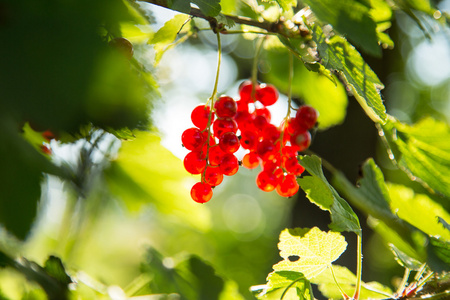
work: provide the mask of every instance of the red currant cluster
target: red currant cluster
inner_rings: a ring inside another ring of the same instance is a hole
[[[247,168],[253,169],[261,165],[263,170],[257,175],[256,184],[262,190],[267,192],[276,190],[279,195],[286,197],[293,196],[299,189],[296,177],[301,175],[304,169],[297,160],[298,153],[308,148],[311,142],[311,136],[309,130],[315,126],[318,114],[316,110],[310,106],[305,105],[300,107],[294,117],[286,118],[278,128],[271,123],[271,114],[267,107],[275,104],[278,99],[278,90],[270,84],[259,84],[255,85],[250,81],[244,81],[239,88],[240,99],[236,101],[228,96],[220,96],[212,108],[205,105],[199,105],[191,112],[191,120],[196,127],[186,129],[182,135],[182,142],[185,148],[191,151],[184,157],[184,167],[190,174],[201,174],[201,182],[196,183],[191,190],[191,196],[194,201],[204,203],[210,200],[213,194],[212,189],[223,181],[223,175],[232,176],[238,171],[240,163],[235,154],[242,147],[246,152],[242,159],[242,165]]]

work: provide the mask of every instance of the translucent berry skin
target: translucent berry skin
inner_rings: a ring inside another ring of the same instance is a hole
[[[207,127],[210,113],[210,108],[204,105],[198,105],[198,106],[194,108],[191,114],[191,119],[193,124],[197,127],[202,130],[206,128]],[[214,112],[211,118],[211,123],[214,119]]]
[[[268,140],[269,140],[275,143],[276,140],[280,138],[281,131],[274,125],[272,124],[267,124],[267,125],[263,130],[262,135],[263,139]]]
[[[221,162],[219,166],[220,170],[224,175],[231,176],[237,173],[237,172],[239,168],[239,163],[238,159],[234,155],[230,153],[226,153],[223,157]]]
[[[240,101],[244,102],[245,103],[250,103],[254,102],[252,95],[254,89],[255,91],[254,93],[256,97],[256,92],[258,88],[258,86],[254,86],[250,80],[245,80],[247,81],[242,82],[239,87],[239,91]]]
[[[300,165],[296,157],[290,157],[283,160],[283,164],[282,164],[286,171],[291,174],[297,176],[301,175],[304,171],[305,170],[303,166]]]
[[[213,196],[213,192],[211,186],[205,183],[199,182],[198,181],[191,189],[191,197],[195,202],[200,203],[205,203],[209,201],[212,197]]]
[[[258,175],[256,179],[256,183],[259,189],[264,190],[262,191],[268,192],[273,191],[276,187],[278,185],[277,178],[273,173],[267,171],[263,171],[258,174]]]
[[[281,196],[284,197],[291,197],[297,193],[299,189],[299,185],[298,184],[295,176],[291,174],[288,174],[282,179],[280,183],[276,188],[277,193]]]
[[[221,163],[222,159],[225,154],[220,148],[219,145],[216,145],[211,147],[210,146],[208,156],[209,164],[212,166],[217,166]]]
[[[240,144],[239,140],[235,133],[231,132],[226,132],[221,135],[221,136],[219,140],[219,145],[222,151],[226,152],[227,153],[234,153],[239,150]]]
[[[257,146],[257,152],[260,157],[264,160],[271,160],[273,159],[275,154],[276,148],[273,142],[269,140],[263,140],[259,142]]]
[[[192,174],[201,174],[205,168],[206,166],[206,161],[203,154],[201,152],[197,151],[193,151],[188,153],[185,157],[183,162],[185,167],[186,171]]]
[[[318,112],[312,107],[308,105],[304,105],[298,108],[295,118],[297,119],[297,122],[301,124],[301,126],[307,129],[310,129],[314,127],[317,121],[318,116]]]
[[[243,166],[249,169],[253,169],[259,166],[260,163],[258,154],[256,152],[252,151],[250,152],[245,154],[242,160],[242,162]]]
[[[202,146],[206,140],[205,140],[204,136],[201,131],[197,128],[189,128],[184,131],[181,138],[182,142],[182,143],[186,149],[190,150],[194,150]]]
[[[267,84],[261,84],[257,90],[256,93],[256,98],[265,106],[270,106],[276,103],[278,99],[279,95],[277,90],[273,85]]]
[[[255,114],[258,116],[262,116],[266,118],[267,122],[270,122],[271,120],[271,114],[269,110],[265,107],[261,108],[257,108],[255,111]]]
[[[253,125],[255,129],[259,132],[262,132],[267,125],[269,124],[266,118],[267,117],[265,117],[261,115],[257,115],[254,119],[253,121]]]
[[[238,126],[235,120],[231,118],[220,118],[216,120],[215,120],[213,124],[213,128],[214,134],[215,137],[220,138],[221,135],[226,132],[231,132],[236,133],[238,128]]]
[[[257,146],[259,141],[259,137],[257,133],[254,131],[243,131],[241,134],[240,145],[241,143],[242,148],[252,150],[252,149],[256,149]]]
[[[234,99],[228,96],[222,96],[215,102],[214,106],[216,115],[219,118],[231,118],[235,116],[237,112],[237,105]]]
[[[311,136],[309,132],[310,131],[298,131],[300,132],[296,132],[291,136],[290,141],[292,146],[296,146],[299,152],[302,151],[303,151],[309,147],[311,142]]]
[[[202,176],[204,182],[213,187],[218,186],[223,180],[223,175],[219,167],[215,167],[207,166],[205,172]]]

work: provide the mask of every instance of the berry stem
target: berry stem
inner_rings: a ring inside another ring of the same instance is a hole
[[[262,49],[263,43],[265,38],[264,37],[260,37],[257,41],[256,45],[256,49],[255,54],[253,61],[252,74],[251,80],[253,85],[256,86],[257,82],[258,68],[259,57]],[[252,98],[254,98],[255,90],[253,87],[252,92]]]
[[[208,159],[210,146],[211,129],[210,128],[212,123],[212,119],[214,106],[214,101],[217,96],[218,85],[220,69],[221,64],[222,52],[220,33],[221,32],[217,32],[216,34],[217,38],[218,50],[218,59],[216,75],[213,91],[211,96],[208,100],[206,104],[206,105],[210,104],[210,111],[208,119],[207,128],[208,132],[207,139],[206,144],[207,142],[206,159],[206,166],[204,171],[203,172],[201,179],[202,183],[206,172],[206,170],[209,165]]]

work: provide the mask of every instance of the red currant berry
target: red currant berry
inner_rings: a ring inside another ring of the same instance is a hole
[[[198,181],[191,189],[191,198],[196,202],[201,203],[205,203],[209,201],[212,197],[213,193],[211,186],[205,183],[199,182]]]
[[[265,127],[269,124],[267,120],[264,116],[260,115],[258,115],[254,118],[253,123],[253,125],[257,131],[262,132]]]
[[[259,189],[264,190],[262,191],[268,192],[273,191],[276,187],[278,183],[277,181],[277,177],[271,172],[265,171],[261,171],[258,175],[256,179],[256,183]]]
[[[208,124],[210,112],[210,107],[208,107],[204,105],[197,105],[199,106],[195,107],[191,114],[191,119],[194,125],[202,130],[206,128]],[[211,123],[214,119],[214,114],[213,112],[211,118]]]
[[[256,98],[265,106],[269,106],[275,104],[278,99],[279,95],[277,90],[273,85],[267,84],[261,84],[257,90],[256,93]]]
[[[291,136],[290,141],[292,146],[297,146],[299,152],[303,151],[309,147],[311,142],[311,136],[309,132],[310,131],[298,131],[300,132],[296,132]]]
[[[253,85],[253,83],[249,80],[245,80],[247,81],[242,82],[239,87],[239,92],[240,100],[246,103],[250,103],[255,101],[253,100],[255,100],[253,96],[256,95],[257,86]]]
[[[197,151],[192,151],[194,152],[189,152],[185,157],[183,162],[185,168],[189,173],[194,174],[201,174],[205,168],[206,166],[206,161],[203,154],[201,152]]]
[[[290,197],[294,195],[298,192],[299,188],[295,175],[289,174],[282,178],[282,179],[280,183],[276,188],[277,193],[281,196],[286,197]]]
[[[256,149],[257,146],[259,141],[259,137],[257,133],[253,131],[249,131],[247,130],[242,132],[240,142],[242,148],[253,150],[251,149]]]
[[[231,132],[226,132],[221,135],[221,136],[219,140],[219,145],[222,151],[226,152],[227,153],[235,153],[240,147],[240,143],[238,138],[235,133]]]
[[[44,143],[40,145],[39,146],[39,147],[42,153],[46,154],[47,155],[52,155],[52,151],[49,145]]]
[[[257,146],[257,152],[261,159],[262,158],[264,160],[272,160],[275,156],[276,148],[273,142],[269,140],[263,140],[259,142]]]
[[[249,106],[248,108],[248,103],[244,101],[240,100],[236,101],[237,108],[237,112],[248,112]]]
[[[250,152],[245,154],[242,160],[242,162],[243,166],[249,169],[253,169],[259,166],[259,157],[257,153],[253,151]]]
[[[43,132],[42,131],[42,136],[48,141],[52,140],[53,139],[57,139],[57,135],[53,132],[51,130],[47,130]]]
[[[238,159],[234,155],[230,153],[226,153],[223,157],[221,162],[219,166],[220,170],[224,175],[231,176],[237,173],[237,172],[239,168],[239,163]]]
[[[217,117],[222,118],[233,117],[236,115],[237,109],[237,105],[234,99],[228,96],[222,96],[215,102],[214,106]]]
[[[304,171],[305,170],[303,166],[300,165],[296,157],[290,157],[283,160],[283,164],[282,164],[285,170],[289,173],[296,176],[300,176]]]
[[[265,107],[261,108],[259,108],[255,110],[255,114],[258,116],[264,116],[266,118],[267,122],[270,122],[271,120],[271,114],[269,110]]]
[[[215,137],[220,138],[221,135],[226,132],[231,132],[236,133],[238,128],[238,126],[235,120],[231,118],[220,118],[216,120],[215,120],[213,124],[213,128],[214,134]]]
[[[222,160],[222,159],[225,154],[220,148],[219,145],[216,145],[209,148],[208,158],[209,160],[209,164],[212,166],[218,166]]]
[[[308,105],[303,105],[298,109],[295,117],[301,125],[303,128],[310,129],[314,127],[317,121],[318,116],[318,112],[312,107]]]
[[[274,143],[280,138],[280,134],[281,134],[280,130],[274,125],[269,123],[269,124],[266,125],[262,133],[262,135],[263,139],[272,141]]]
[[[204,174],[202,177],[205,183],[206,183],[211,186],[218,186],[223,180],[223,175],[219,167],[216,166],[216,167],[207,166]]]
[[[193,150],[198,148],[204,144],[205,140],[205,139],[201,131],[197,128],[189,128],[184,131],[181,138],[183,144],[185,148],[189,150]]]

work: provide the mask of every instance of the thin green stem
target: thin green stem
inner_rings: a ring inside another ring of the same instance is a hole
[[[292,85],[294,74],[294,67],[293,56],[290,52],[289,55],[289,63],[288,70],[289,68],[288,79],[288,88],[287,92],[288,100],[288,107],[284,121],[285,126],[287,126],[287,122],[288,122],[291,112],[292,92]],[[283,128],[282,128],[279,140],[280,140],[280,155],[282,158],[282,152],[284,136],[284,132]]]
[[[340,292],[344,298],[345,299],[350,299],[350,298],[343,290],[339,284],[336,278],[332,265],[330,263],[329,267],[331,271],[333,278]]]
[[[217,38],[218,48],[218,59],[216,75],[213,91],[211,96],[208,100],[206,104],[207,107],[209,103],[210,111],[207,126],[208,134],[206,144],[207,142],[206,159],[207,159],[209,155],[210,143],[211,132],[210,128],[212,123],[212,119],[214,106],[214,102],[217,96],[218,84],[219,80],[220,68],[221,65],[222,51],[220,34],[218,31],[216,34]],[[206,167],[202,174],[201,181],[202,179],[202,182],[206,172]],[[208,162],[207,165],[208,167]]]
[[[252,80],[253,85],[255,85],[257,84],[258,66],[259,58],[262,48],[264,40],[264,37],[262,37],[257,40],[256,47],[255,55],[253,60],[252,73],[251,82]],[[254,88],[252,91],[252,95],[255,90]]]
[[[363,260],[362,251],[362,233],[358,234],[357,235],[357,276],[356,287],[355,292],[353,298],[356,300],[358,300],[360,295],[361,289],[362,268],[362,258]]]

